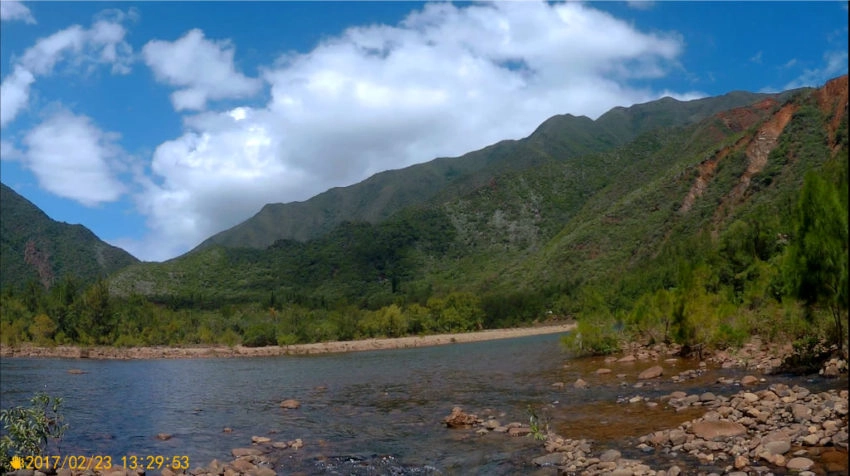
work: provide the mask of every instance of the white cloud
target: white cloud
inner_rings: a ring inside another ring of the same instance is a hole
[[[257,93],[262,85],[260,80],[247,77],[236,71],[233,59],[236,51],[228,41],[208,41],[201,30],[193,29],[174,42],[155,40],[149,42],[144,46],[142,51],[146,64],[153,70],[158,81],[181,88],[170,96],[176,110],[203,110],[209,100],[250,97]]]
[[[28,101],[30,88],[31,84],[35,81],[35,78],[29,70],[20,66],[16,66],[12,74],[6,77],[0,84],[0,105],[0,126],[4,126],[15,118],[20,111],[26,107]]]
[[[36,77],[51,74],[58,63],[66,61],[75,66],[98,64],[111,64],[114,73],[128,73],[132,55],[132,48],[124,39],[126,31],[121,24],[105,20],[99,20],[89,29],[75,25],[40,39],[17,60],[12,74],[3,79],[0,90],[3,107],[0,113],[0,126],[5,126],[27,107],[31,85],[35,82]]]
[[[123,154],[116,142],[118,138],[116,134],[104,132],[94,125],[88,117],[60,110],[27,133],[23,141],[27,148],[22,159],[26,167],[30,169],[38,179],[40,187],[56,195],[72,199],[88,206],[116,200],[125,192],[125,188],[115,177],[118,162]]]
[[[12,142],[5,140],[0,139],[0,156],[4,160],[10,160],[8,161],[18,160],[22,159],[24,156],[22,152],[16,148]]]
[[[824,53],[824,63],[821,68],[807,69],[795,79],[785,85],[783,89],[793,89],[803,87],[818,87],[823,85],[827,81],[833,78],[848,73],[848,54],[847,50],[836,50]]]
[[[263,79],[271,85],[271,100],[264,107],[208,112],[187,118],[183,135],[158,147],[153,157],[152,176],[137,200],[141,211],[147,215],[152,237],[161,249],[184,251],[214,233],[247,219],[266,203],[303,200],[334,186],[350,185],[382,170],[408,166],[438,157],[459,155],[506,138],[524,138],[548,117],[566,112],[596,117],[614,106],[646,102],[666,94],[687,100],[700,94],[660,92],[629,86],[629,80],[659,78],[675,67],[684,44],[679,36],[638,31],[631,25],[582,3],[534,3],[498,2],[484,5],[428,4],[396,26],[376,25],[349,29],[340,36],[326,39],[309,53],[287,55],[263,71]],[[156,42],[145,46],[145,58],[161,80],[182,88],[173,99],[176,109],[199,107],[217,94],[226,97],[249,93],[255,86],[233,68],[233,48],[228,42],[211,43],[195,30],[174,43]],[[138,246],[139,257],[160,259],[165,256],[144,254],[154,246]]]
[[[28,24],[35,24],[37,23],[30,10],[24,5],[21,2],[13,0],[4,0],[0,2],[0,21],[8,21],[21,20]]]

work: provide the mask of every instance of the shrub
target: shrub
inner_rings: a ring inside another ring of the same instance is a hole
[[[12,454],[22,456],[38,456],[47,451],[50,443],[55,442],[58,451],[59,441],[67,428],[60,410],[63,398],[50,396],[40,392],[31,399],[29,407],[16,407],[0,411],[0,417],[5,433],[0,440],[0,469],[4,474],[11,469],[10,464]]]

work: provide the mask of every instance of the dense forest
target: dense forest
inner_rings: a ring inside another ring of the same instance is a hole
[[[819,342],[846,347],[848,306],[848,203],[847,76],[816,90],[805,90],[708,116],[696,122],[646,128],[616,147],[575,155],[539,154],[528,167],[503,167],[484,180],[461,181],[419,199],[378,220],[344,220],[308,240],[278,239],[270,247],[209,244],[166,263],[135,263],[98,278],[67,275],[49,284],[32,278],[19,286],[5,286],[0,297],[0,336],[3,344],[154,345],[217,344],[259,346],[509,327],[558,318],[575,318],[579,325],[566,344],[577,353],[613,352],[623,340],[678,342],[687,348],[738,346],[753,335],[813,347]],[[458,174],[449,167],[440,174]]]

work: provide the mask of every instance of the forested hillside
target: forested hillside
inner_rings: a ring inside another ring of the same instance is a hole
[[[51,219],[33,204],[4,184],[0,184],[0,258],[2,265],[0,284],[4,290],[22,289],[30,282],[36,281],[47,289],[67,277],[72,277],[82,285],[86,285],[123,267],[138,262],[132,255],[99,239],[89,230],[83,226],[57,222]]]
[[[205,343],[260,345],[465,330],[520,324],[555,316],[578,318],[579,330],[569,343],[576,352],[607,352],[623,339],[676,341],[689,347],[738,345],[752,334],[793,340],[817,334],[836,344],[847,335],[847,76],[843,76],[816,90],[807,89],[774,96],[735,94],[688,104],[663,100],[638,107],[615,109],[595,121],[561,115],[548,121],[526,140],[501,143],[457,159],[443,159],[413,168],[381,174],[348,189],[335,189],[302,204],[268,206],[249,223],[268,223],[228,235],[244,246],[216,245],[215,239],[185,256],[163,263],[139,263],[123,269],[86,291],[3,293],[3,341],[105,343],[123,345]],[[262,248],[269,231],[290,233]],[[275,213],[288,209],[285,221]]]

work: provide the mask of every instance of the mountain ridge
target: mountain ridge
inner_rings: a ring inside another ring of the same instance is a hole
[[[46,289],[68,276],[87,282],[106,276],[124,267],[140,261],[126,251],[100,240],[91,230],[80,224],[70,224],[53,220],[37,206],[5,184],[0,183],[0,257],[2,264],[0,283],[4,289],[19,289],[32,281],[39,281]]]
[[[615,107],[594,121],[586,116],[556,115],[541,123],[528,137],[517,140],[504,140],[458,157],[436,159],[404,168],[381,172],[353,185],[332,188],[305,201],[267,204],[252,217],[205,240],[189,253],[217,244],[232,247],[266,248],[279,239],[309,240],[328,232],[343,221],[363,221],[378,223],[405,207],[430,201],[450,199],[487,182],[499,173],[536,166],[551,160],[563,160],[609,149],[626,143],[638,135],[654,128],[691,123],[731,107],[742,106],[767,97],[786,97],[795,91],[771,94],[736,91],[719,96],[682,102],[669,97],[627,107]]]

